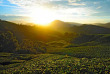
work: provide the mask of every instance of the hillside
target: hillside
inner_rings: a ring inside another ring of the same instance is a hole
[[[50,24],[49,28],[50,28],[57,31],[64,32],[70,32],[79,33],[92,34],[109,34],[110,32],[110,28],[100,27],[102,26],[90,25],[86,24],[82,25],[80,25],[77,23],[69,23],[57,20],[56,20],[51,23]]]
[[[110,21],[109,23],[102,24],[100,23],[96,25],[100,26],[105,27],[107,28],[110,28]]]
[[[98,44],[110,43],[110,34],[90,34],[86,35],[88,34],[85,34],[81,35],[77,37],[76,38],[71,40],[71,43],[80,44],[89,42],[90,45],[90,41],[92,46],[93,41],[95,44],[95,41],[97,45]]]
[[[38,26],[40,27],[36,26],[32,26],[19,24],[11,23],[13,22],[3,21],[1,19],[0,24],[0,31],[2,32],[11,31],[14,35],[14,37],[15,35],[18,40],[28,39],[33,40],[47,41],[52,39],[54,39],[52,40],[57,39],[57,35],[62,34],[60,33],[50,29],[44,28],[46,27],[42,27]]]
[[[51,23],[50,23],[49,27],[44,27],[46,28],[42,27],[35,26],[19,25],[11,22],[3,21],[1,19],[0,24],[0,31],[10,31],[16,34],[16,33],[20,32],[18,33],[23,33],[23,30],[29,34],[31,33],[35,34],[37,34],[33,32],[44,33],[45,31],[48,32],[52,32],[49,34],[51,34],[56,31],[58,31],[55,33],[60,32],[71,32],[80,33],[95,34],[109,34],[110,32],[110,28],[107,28],[94,25],[85,25],[77,26],[78,23],[73,24],[72,22],[72,24],[65,22],[57,20],[56,20]],[[44,32],[42,30],[43,28]]]
[[[98,26],[92,25],[84,25],[74,28],[73,26],[73,31],[77,32],[78,34],[78,32],[81,33],[94,34],[109,34],[110,32],[110,28],[106,28]]]

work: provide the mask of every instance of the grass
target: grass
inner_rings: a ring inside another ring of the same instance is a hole
[[[110,73],[110,58],[90,58],[92,59],[86,58],[79,58],[73,57],[66,55],[50,54],[36,54],[38,55],[30,54],[21,54],[5,53],[0,53],[0,59],[5,60],[3,61],[0,60],[0,63],[7,62],[12,62],[12,63],[4,65],[0,64],[0,74],[4,73],[5,74],[11,74],[11,73],[15,74],[20,73],[25,74],[29,73],[34,74],[43,74],[41,73],[48,74],[60,74],[65,73],[65,74],[69,73],[78,74],[92,74],[96,73],[100,74],[98,73],[105,74]],[[6,59],[7,57],[7,61]]]
[[[68,47],[64,48],[51,48],[53,47],[49,48],[48,47],[47,53],[58,54],[68,55],[71,56],[80,58],[84,57],[89,58],[96,58],[94,57],[99,58],[104,57],[102,58],[110,57],[110,46],[102,46],[98,45],[100,46],[84,46],[74,47],[70,47],[66,48]]]

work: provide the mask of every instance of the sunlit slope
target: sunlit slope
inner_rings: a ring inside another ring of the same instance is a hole
[[[52,21],[49,25],[49,28],[53,28],[51,29],[62,32],[72,32],[72,27],[78,26],[82,24],[76,23],[73,22],[73,23],[61,21],[59,20],[54,20],[56,21]]]
[[[55,21],[54,21],[50,24],[50,28],[51,28],[58,31],[65,32],[69,32],[82,33],[95,34],[106,34],[110,33],[110,28],[107,28],[99,26],[86,24],[82,25],[80,25],[77,23],[69,23],[57,20]]]
[[[10,31],[15,35],[18,40],[27,39],[34,40],[38,40],[45,41],[57,39],[57,36],[62,34],[60,34],[60,33],[49,28],[40,26],[33,26],[27,25],[17,24],[10,22],[4,21],[0,21],[0,31],[3,32]]]
[[[105,27],[107,28],[110,28],[110,21],[109,23],[102,24],[100,23],[96,25],[100,26]]]

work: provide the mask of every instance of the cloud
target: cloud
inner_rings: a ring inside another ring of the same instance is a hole
[[[96,16],[100,17],[99,16],[103,17],[107,16],[105,17],[110,17],[110,13],[109,15],[110,12],[103,12],[105,11],[97,13],[92,14],[92,16]]]
[[[51,10],[54,10],[55,9],[55,10],[59,8],[62,8],[62,6],[65,6],[65,4],[64,5],[62,3],[64,0],[8,0],[11,4],[14,4],[22,8],[22,9],[24,9],[24,10],[22,10],[22,11],[26,10],[27,12],[31,10],[31,13],[33,9],[38,9],[39,8],[51,9]],[[66,1],[66,0],[65,1]]]
[[[4,0],[0,0],[0,3],[4,2],[2,1]]]
[[[7,18],[19,18],[17,19],[22,18],[29,18],[26,16],[17,15],[9,14],[3,14],[5,15],[0,15],[0,18],[4,18],[2,19]]]
[[[20,10],[20,9],[16,11],[18,12],[20,11],[27,14],[29,16],[34,15],[35,17],[44,15],[42,18],[45,16],[47,16],[47,14],[49,14],[48,18],[51,17],[57,19],[66,19],[66,20],[70,18],[72,19],[73,18],[79,18],[77,19],[81,18],[83,19],[85,17],[90,16],[95,13],[96,13],[96,11],[89,9],[91,8],[85,7],[74,7],[77,6],[83,6],[87,4],[79,2],[82,0],[8,0],[10,3],[15,4],[21,7],[22,8],[24,8]],[[61,2],[58,2],[59,1]]]
[[[41,7],[46,6],[44,7],[48,6],[55,7],[59,5],[61,5],[65,6],[66,2],[64,5],[63,3],[68,1],[70,5],[86,5],[84,3],[80,3],[80,4],[74,2],[78,2],[82,0],[7,0],[11,3],[14,4],[15,4],[22,7],[31,7],[29,6],[33,7],[37,7],[41,6],[39,7],[43,6]],[[60,3],[57,2],[59,1]],[[53,3],[51,2],[55,2]],[[55,3],[56,2],[56,5]],[[68,4],[68,3],[67,2],[67,4]]]
[[[10,3],[15,4],[23,8],[28,8],[32,7],[30,8],[34,7],[35,8],[42,7],[46,8],[45,7],[54,9],[59,8],[62,8],[63,5],[64,7],[68,5],[68,1],[69,3],[69,5],[73,5],[77,6],[86,5],[83,3],[76,3],[74,2],[78,2],[82,0],[8,0]],[[59,6],[60,6],[61,7],[59,7]]]
[[[85,5],[87,4],[81,3],[71,3],[68,5],[75,5],[76,6]]]
[[[95,9],[99,9],[103,7],[102,6],[99,6]]]
[[[70,15],[71,16],[90,16],[95,13],[99,13],[95,11],[88,8],[78,7],[80,8],[62,8],[56,11],[58,14],[68,16]],[[61,13],[62,14],[60,14],[60,13]]]
[[[60,5],[61,4],[55,5],[56,4],[51,4],[51,2],[56,1],[56,2],[60,1],[64,2],[65,1],[63,0],[8,0],[10,3],[15,4],[25,9],[20,11],[25,12],[26,12],[33,13],[31,12],[35,10],[35,13],[38,13],[36,12],[41,13],[40,10],[41,12],[40,8],[44,7],[43,11],[45,8],[45,11],[48,11],[49,8],[49,12],[53,14],[51,15],[55,14],[56,16],[56,13],[59,17],[60,15],[64,16],[77,14],[78,16],[82,16],[83,14],[83,16],[92,14],[94,12],[92,10],[88,9],[86,8],[88,7],[83,8],[81,7],[79,8],[75,7],[71,7],[67,6],[69,1],[69,5],[80,6],[85,5],[87,4],[81,3],[75,3],[82,0],[64,0],[67,1],[68,1],[66,6],[65,3],[63,6],[62,4]],[[51,8],[46,7],[48,6]],[[28,13],[26,14],[30,15]]]
[[[25,22],[30,20],[30,18],[26,16],[14,15],[6,14],[8,15],[0,15],[0,19],[10,21],[19,21],[19,23],[25,23]]]
[[[10,3],[15,4],[19,6],[36,6],[45,4],[49,4],[49,2],[56,1],[63,1],[61,0],[8,0]]]
[[[71,5],[77,6],[86,5],[85,3],[76,3],[82,0],[68,0],[70,6]]]
[[[18,8],[15,6],[8,5],[0,4],[0,5],[0,6],[11,7],[15,7]]]
[[[93,4],[99,4],[99,2],[93,2]]]
[[[19,6],[33,6],[31,5],[36,4],[36,0],[8,0],[10,3],[15,4]],[[39,0],[39,1],[40,1],[41,0]]]
[[[68,0],[68,2],[73,3],[73,2],[82,1],[80,0]]]

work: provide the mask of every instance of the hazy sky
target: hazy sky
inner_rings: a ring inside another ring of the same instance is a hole
[[[44,22],[41,24],[46,23],[48,23],[52,21],[58,19],[56,20],[60,20],[70,22],[88,23],[101,23],[110,22],[110,0],[0,0],[0,19],[12,21],[23,22],[30,22],[39,23]]]

